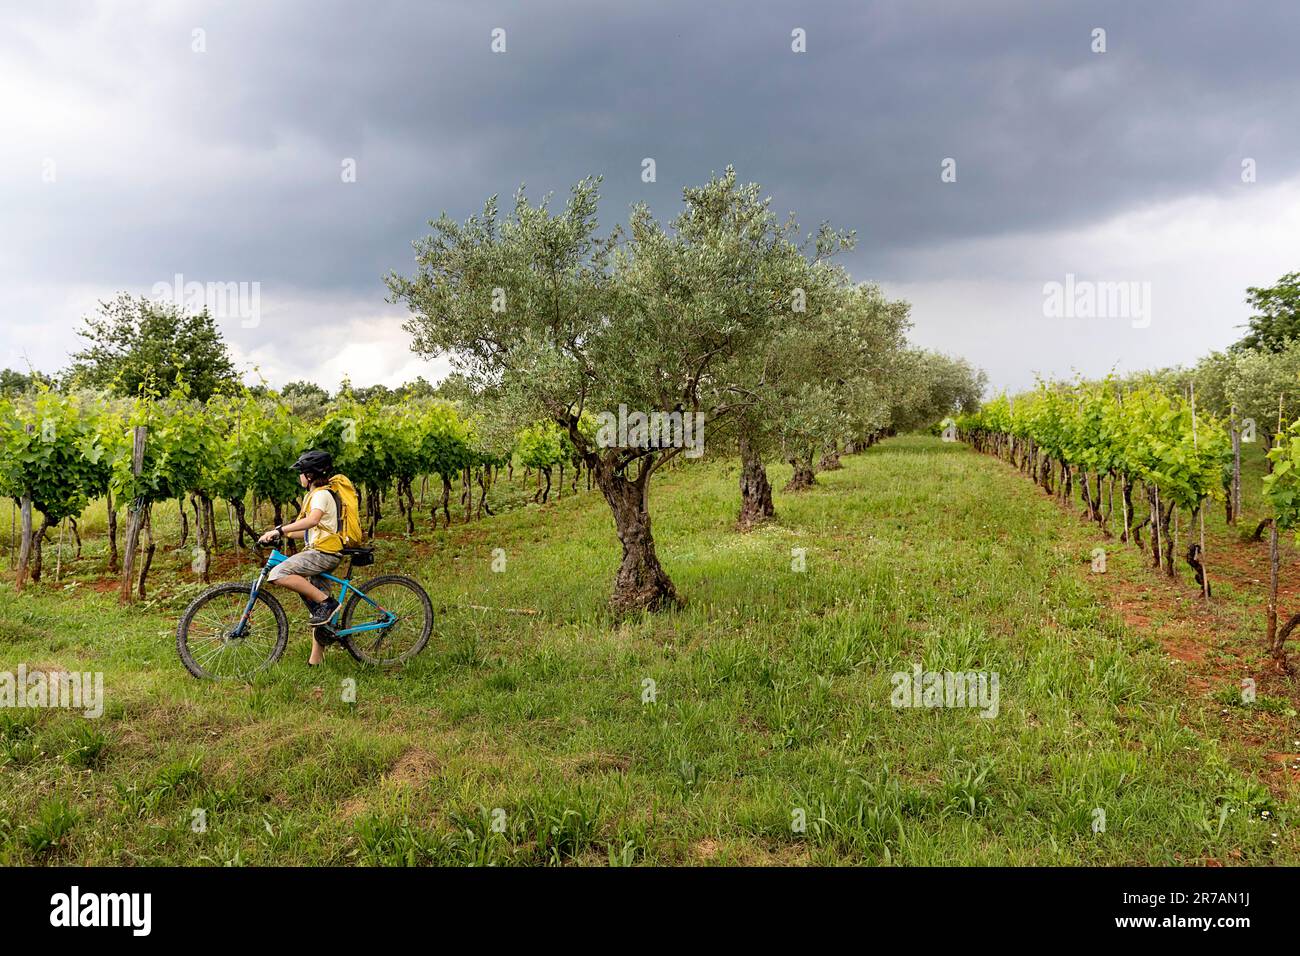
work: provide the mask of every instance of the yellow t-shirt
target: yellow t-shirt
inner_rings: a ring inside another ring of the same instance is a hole
[[[323,512],[321,520],[316,528],[307,529],[305,533],[305,542],[308,547],[312,547],[318,532],[322,531],[338,534],[338,513],[336,504],[333,496],[327,488],[318,488],[313,491],[310,496],[307,509],[309,515],[313,509],[319,509]]]

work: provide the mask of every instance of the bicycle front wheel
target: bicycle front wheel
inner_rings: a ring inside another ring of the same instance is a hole
[[[184,612],[177,629],[177,651],[187,670],[196,678],[247,680],[279,659],[286,646],[289,628],[285,613],[279,602],[262,590],[245,618],[253,586],[233,583],[216,586],[201,594]]]
[[[372,579],[359,587],[360,593],[353,593],[342,610],[336,630],[343,631],[353,627],[369,626],[370,629],[340,636],[340,640],[357,661],[365,664],[391,666],[405,662],[421,652],[429,641],[433,622],[433,609],[428,595],[417,582],[404,576],[386,575]]]

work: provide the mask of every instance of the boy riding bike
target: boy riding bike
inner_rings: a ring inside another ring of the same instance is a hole
[[[332,571],[341,563],[344,541],[340,533],[340,502],[330,487],[333,461],[326,451],[310,450],[303,453],[292,466],[299,474],[300,485],[309,490],[297,520],[277,527],[259,537],[259,543],[268,544],[281,537],[303,538],[307,549],[289,557],[270,571],[267,581],[297,593],[307,605],[313,630],[313,642],[309,665],[320,664],[323,654],[321,639],[326,625],[339,606],[338,601],[325,589],[326,581],[319,574]]]

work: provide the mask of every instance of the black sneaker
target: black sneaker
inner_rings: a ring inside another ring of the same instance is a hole
[[[329,595],[325,601],[315,604],[312,608],[309,623],[313,626],[322,626],[327,624],[339,606],[338,601]]]

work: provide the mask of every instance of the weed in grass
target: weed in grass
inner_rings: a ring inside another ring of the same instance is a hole
[[[506,693],[514,692],[520,688],[520,675],[512,669],[496,669],[483,680],[485,689]]]
[[[592,845],[599,825],[601,797],[590,798],[583,791],[573,794],[571,803],[561,794],[546,792],[536,796],[523,807],[527,829],[534,839],[537,861],[552,865],[560,865],[577,857]]]
[[[167,805],[195,792],[201,784],[200,761],[197,755],[169,764],[160,769],[148,785],[115,781],[117,799],[123,813],[133,818],[142,818],[154,815]]]
[[[369,815],[357,822],[356,831],[360,843],[358,863],[375,866],[413,866],[430,865],[437,862],[440,852],[439,842],[430,834],[414,826],[405,818],[398,820]]]
[[[101,766],[110,743],[110,737],[88,722],[80,721],[72,725],[67,740],[67,748],[63,754],[64,760],[71,766],[84,769],[96,769]]]
[[[965,761],[954,761],[943,784],[940,798],[945,811],[975,817],[988,813],[993,803],[991,776],[992,765],[986,765],[981,769]]]
[[[472,866],[502,865],[513,862],[527,838],[527,823],[520,814],[507,812],[504,808],[488,808],[479,806],[474,812],[452,811],[450,816],[455,829],[443,845],[450,862]]]
[[[1109,649],[1090,662],[1089,672],[1097,692],[1102,698],[1111,704],[1116,705],[1130,701],[1145,699],[1150,689],[1150,680],[1139,674],[1132,664],[1131,656],[1122,647],[1116,646]]]
[[[487,662],[486,653],[482,647],[475,630],[461,635],[448,655],[449,662],[459,667],[474,669],[483,667]]]
[[[1240,687],[1229,686],[1220,689],[1214,693],[1213,699],[1220,704],[1289,717],[1295,717],[1297,713],[1289,701],[1283,698],[1260,694],[1251,699],[1244,695]]]
[[[40,804],[34,821],[21,827],[23,843],[32,854],[38,857],[50,856],[64,846],[66,839],[78,822],[78,816],[68,803],[60,798],[50,798]]]
[[[791,830],[792,838],[805,840],[820,848],[832,851],[841,858],[890,862],[905,842],[905,821],[910,817],[924,817],[932,808],[932,801],[919,791],[903,784],[885,768],[870,775],[857,771],[839,774],[815,795],[802,798],[816,809],[808,815],[805,835]]]
[[[0,710],[0,764],[7,764],[19,767],[25,767],[37,761],[43,755],[37,737],[37,712],[29,709]]]

